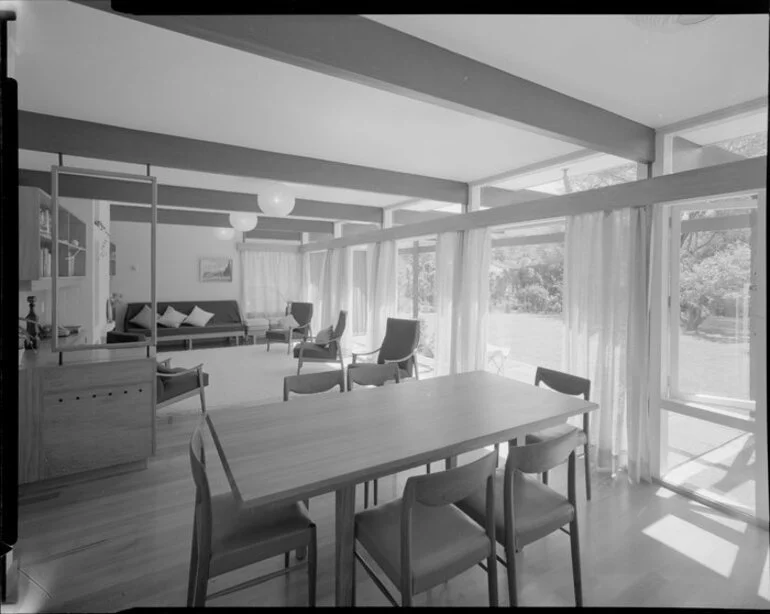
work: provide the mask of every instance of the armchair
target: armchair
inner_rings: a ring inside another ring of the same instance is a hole
[[[266,338],[267,351],[269,351],[271,341],[275,341],[287,343],[287,354],[291,352],[293,339],[300,339],[305,341],[311,333],[310,323],[313,315],[313,303],[288,302],[286,310],[286,315],[292,315],[297,322],[298,326],[285,329],[268,329],[265,334]]]
[[[209,384],[209,375],[203,371],[203,363],[187,369],[181,368],[170,368],[170,358],[159,362],[156,371],[156,409],[160,409],[197,394],[200,398],[202,413],[206,413],[205,387]]]
[[[339,314],[337,323],[332,335],[328,342],[324,344],[317,344],[315,336],[310,336],[294,348],[294,357],[298,359],[298,363],[297,374],[299,375],[304,362],[332,362],[339,361],[341,368],[344,373],[344,364],[342,355],[341,338],[345,331],[347,318],[347,311],[341,310]]]
[[[352,354],[352,365],[360,364],[357,358],[378,353],[377,364],[398,363],[400,378],[414,377],[419,380],[416,353],[420,336],[420,326],[418,320],[408,319],[388,318],[386,324],[386,332],[381,346],[373,351]]]

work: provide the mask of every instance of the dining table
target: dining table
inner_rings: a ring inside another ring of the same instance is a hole
[[[597,404],[485,371],[474,371],[351,391],[299,396],[285,402],[228,408],[211,416],[233,476],[241,495],[250,505],[291,503],[335,491],[335,605],[352,606],[353,590],[355,485],[430,463],[444,460],[565,422],[569,418],[597,409]]]

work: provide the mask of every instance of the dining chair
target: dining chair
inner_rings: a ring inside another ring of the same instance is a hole
[[[345,376],[344,371],[331,370],[327,371],[289,376],[284,377],[283,396],[283,401],[286,402],[290,400],[290,393],[301,394],[312,394],[326,392],[338,386],[340,393],[344,393],[344,382]],[[301,561],[304,557],[304,549],[299,549],[297,553],[297,558]],[[307,509],[309,509],[309,500],[305,498],[304,503]]]
[[[520,446],[510,445],[505,466],[495,471],[495,490],[503,495],[495,501],[494,518],[496,539],[504,547],[506,559],[496,558],[506,567],[510,602],[511,607],[518,605],[517,575],[517,554],[527,545],[536,541],[557,530],[567,532],[563,527],[569,523],[573,580],[576,605],[582,607],[582,592],[576,495],[575,449],[580,445],[578,431],[569,431],[553,439],[539,443]],[[568,494],[567,498],[540,481],[525,474],[539,474],[563,463],[568,459]],[[480,525],[487,526],[490,518],[486,502],[477,492],[459,501],[455,505]]]
[[[345,376],[344,371],[339,370],[321,371],[320,372],[289,376],[284,377],[283,392],[283,400],[288,401],[290,397],[290,393],[301,394],[312,394],[326,392],[338,386],[340,393],[344,392],[345,382]]]
[[[579,441],[579,446],[583,446],[584,450],[585,484],[587,500],[591,500],[591,485],[589,421],[589,412],[584,412],[583,417],[583,429],[581,430],[567,423],[526,435],[526,444],[541,442],[556,438],[565,433],[573,430],[578,433]],[[535,385],[539,386],[542,382],[547,387],[555,391],[572,396],[582,396],[584,400],[589,401],[591,385],[590,380],[581,377],[542,367],[537,367],[535,378]],[[542,477],[543,483],[548,484],[548,472],[544,472]]]
[[[377,364],[366,364],[362,363],[348,366],[347,383],[347,390],[351,391],[355,384],[362,386],[381,386],[390,380],[400,384],[400,372],[396,363]],[[370,482],[364,482],[364,509],[368,508],[369,494],[369,486]],[[377,506],[378,500],[378,482],[376,478],[373,482],[373,504]]]
[[[291,549],[307,548],[308,600],[310,606],[315,606],[316,597],[317,543],[315,525],[309,517],[306,507],[300,502],[282,505],[256,506],[244,501],[236,484],[209,414],[203,414],[190,440],[189,455],[196,490],[187,600],[188,607],[203,607],[207,599],[211,599],[262,583],[285,574],[306,564],[289,565]],[[208,583],[210,579],[276,556],[284,553],[284,568],[208,595]],[[211,495],[205,457],[204,432],[207,428],[213,440],[230,486],[229,493]]]
[[[400,589],[402,606],[412,606],[413,596],[447,581],[486,559],[489,599],[490,606],[497,606],[498,600],[494,511],[495,507],[495,454],[491,453],[478,460],[463,466],[432,474],[411,477],[407,480],[402,498],[356,513],[354,521],[354,546],[359,543],[395,586]],[[488,519],[483,528],[452,504],[474,494],[485,500],[485,514]],[[354,555],[378,587],[395,607],[399,604],[356,549]],[[355,581],[354,577],[353,602],[355,606]]]
[[[294,347],[293,356],[298,359],[297,374],[299,375],[302,367],[305,362],[339,362],[341,369],[344,370],[344,366],[341,343],[341,339],[346,329],[347,317],[347,310],[341,310],[339,314],[337,323],[330,336],[326,338],[322,338],[320,333],[315,336],[309,336],[303,341]]]

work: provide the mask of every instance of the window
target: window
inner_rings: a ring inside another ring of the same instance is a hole
[[[525,224],[495,229],[492,235],[489,281],[489,313],[487,337],[487,370],[529,383],[533,383],[536,366],[562,369],[564,326],[562,316],[562,299],[564,268],[564,221],[547,223]]]
[[[397,273],[398,277],[398,317],[416,319],[420,320],[420,341],[418,347],[418,362],[420,366],[420,377],[431,376],[433,372],[433,366],[435,347],[435,299],[434,295],[436,264],[435,256],[436,236],[398,241]]]

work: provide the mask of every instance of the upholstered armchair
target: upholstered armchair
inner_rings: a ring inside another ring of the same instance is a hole
[[[278,342],[287,343],[287,355],[291,352],[293,340],[298,339],[305,341],[311,334],[310,324],[313,313],[313,303],[291,302],[287,304],[286,315],[292,315],[298,324],[294,327],[275,329],[268,329],[265,334],[266,338],[267,351],[269,351],[271,342]]]
[[[299,375],[304,362],[334,362],[338,361],[344,372],[344,364],[342,355],[341,338],[345,331],[347,318],[347,311],[341,310],[339,313],[338,320],[330,338],[324,339],[317,335],[314,337],[310,336],[294,348],[294,357],[298,359],[298,363],[297,374]]]
[[[202,414],[206,412],[205,388],[209,383],[209,375],[202,370],[204,365],[200,364],[190,368],[172,368],[170,364],[171,358],[161,361],[157,364],[156,375],[157,382],[156,389],[156,410],[196,395],[200,397]]]
[[[388,318],[386,324],[386,331],[381,347],[370,352],[352,353],[352,365],[362,365],[366,364],[359,361],[360,357],[372,355],[377,353],[377,364],[398,363],[400,378],[414,377],[419,380],[416,354],[420,336],[420,325],[418,320],[408,319]]]

